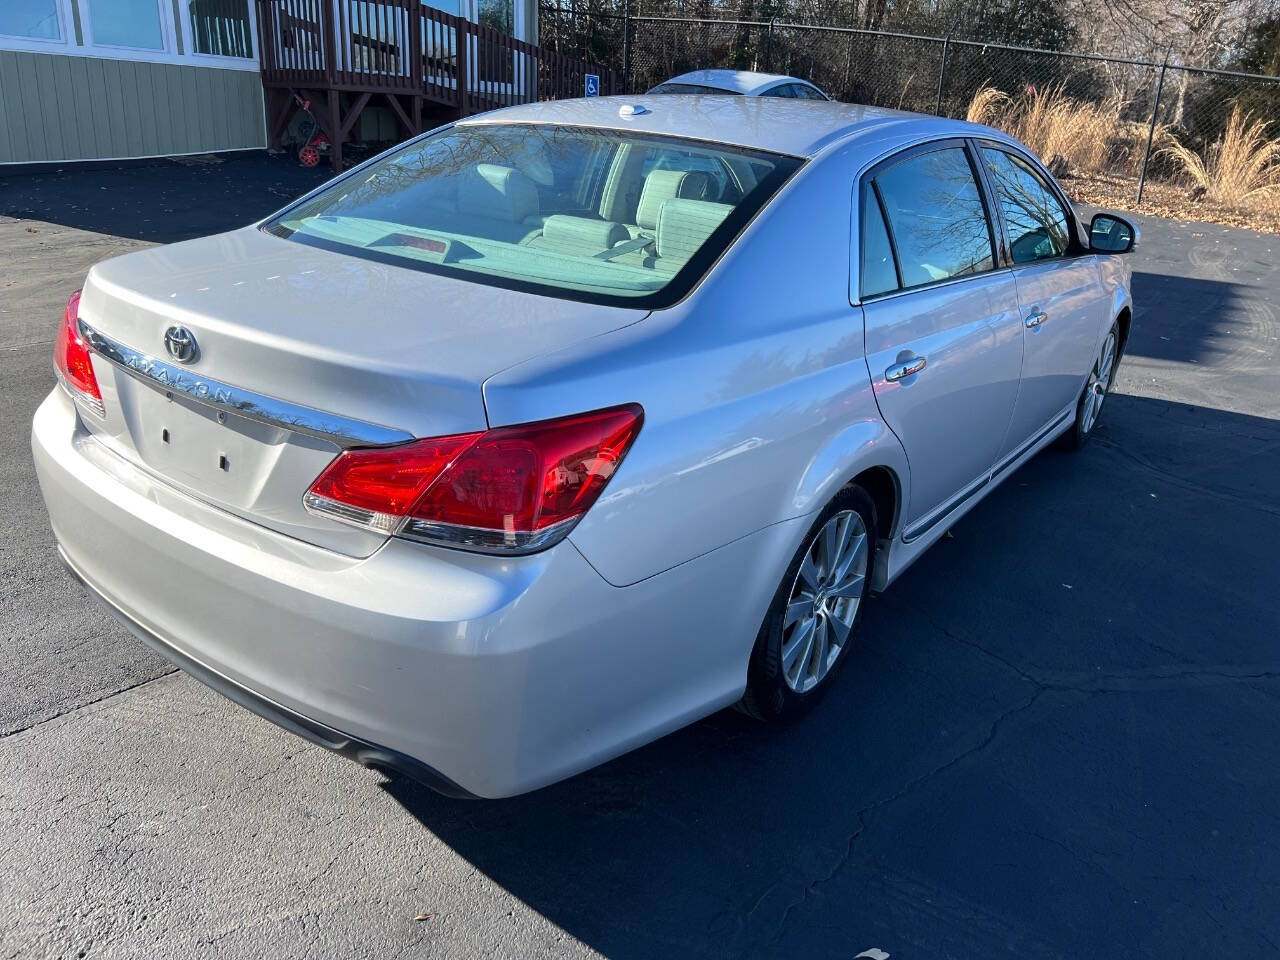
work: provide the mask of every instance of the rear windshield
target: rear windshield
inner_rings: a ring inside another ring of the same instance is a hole
[[[687,293],[751,217],[801,164],[796,158],[695,141],[634,135],[627,132],[549,126],[459,125],[410,144],[273,218],[264,228],[280,237],[383,262],[571,299],[652,307],[670,305]]]

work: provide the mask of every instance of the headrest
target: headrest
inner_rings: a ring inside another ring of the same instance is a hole
[[[566,247],[587,248],[601,252],[631,238],[625,227],[619,223],[591,218],[556,214],[547,217],[542,230],[543,239],[553,245]]]
[[[653,170],[646,178],[637,207],[636,224],[639,228],[651,230],[656,229],[659,211],[664,201],[678,198],[701,200],[706,194],[708,182],[707,174],[700,172],[672,170]]]
[[[460,213],[500,220],[518,222],[538,213],[540,204],[536,187],[532,180],[513,168],[491,164],[480,164],[463,175],[458,187],[457,207]]]
[[[731,205],[697,200],[669,199],[662,204],[659,211],[656,232],[656,242],[657,254],[660,259],[675,259],[686,260],[694,254],[734,209]]]

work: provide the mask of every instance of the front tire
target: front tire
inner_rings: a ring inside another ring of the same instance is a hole
[[[1104,402],[1115,381],[1120,354],[1119,327],[1114,323],[1103,344],[1078,401],[1075,421],[1072,428],[1063,435],[1063,444],[1069,449],[1080,449],[1091,435],[1098,422]]]
[[[855,486],[847,488],[820,512],[787,568],[762,625],[749,664],[747,689],[739,706],[742,711],[763,721],[797,716],[811,708],[828,690],[839,667],[847,660],[860,626],[875,558],[877,521],[875,504],[863,489]]]

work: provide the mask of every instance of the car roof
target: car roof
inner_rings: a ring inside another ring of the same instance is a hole
[[[904,143],[934,136],[981,136],[1005,140],[1004,136],[991,128],[956,120],[871,106],[825,101],[813,101],[721,95],[634,95],[537,102],[497,110],[460,120],[459,125],[533,123],[633,131],[637,133],[695,139],[808,158],[813,157],[832,144],[871,133],[898,134]],[[644,109],[630,116],[620,112],[624,107]]]
[[[795,82],[813,86],[810,82],[787,75],[724,69],[704,69],[689,72],[666,80],[664,83],[683,83],[707,86],[749,96],[757,95],[782,83]]]

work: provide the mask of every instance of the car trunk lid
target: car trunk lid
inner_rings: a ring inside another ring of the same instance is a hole
[[[80,304],[80,320],[94,333],[95,367],[103,392],[107,416],[82,418],[101,441],[125,459],[199,498],[293,536],[359,557],[374,551],[384,538],[307,512],[301,502],[306,489],[343,446],[374,445],[485,429],[482,383],[489,376],[518,362],[642,319],[645,311],[564,301],[344,256],[249,229],[144,251],[96,265],[89,274]],[[175,352],[166,350],[166,332],[179,327]],[[185,357],[185,335],[194,341]]]

